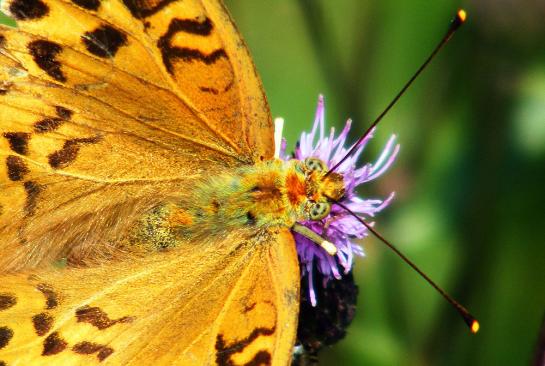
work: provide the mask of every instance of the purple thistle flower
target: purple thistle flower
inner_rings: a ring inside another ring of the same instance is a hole
[[[338,205],[333,204],[329,215],[321,221],[305,221],[301,223],[331,242],[337,247],[336,259],[328,254],[324,249],[305,237],[297,233],[293,232],[301,266],[302,276],[308,276],[308,289],[311,302],[314,307],[317,303],[315,288],[315,283],[313,267],[316,266],[324,287],[330,279],[339,279],[351,271],[355,256],[365,256],[362,247],[352,241],[368,236],[367,229]],[[394,197],[394,193],[385,199],[372,199],[359,197],[355,191],[358,186],[375,179],[382,175],[393,163],[399,151],[399,145],[395,144],[396,136],[392,135],[375,163],[369,163],[357,168],[356,163],[367,143],[373,136],[373,129],[352,155],[335,170],[343,176],[346,190],[345,196],[341,202],[355,213],[361,216],[372,217],[386,207]],[[295,150],[293,158],[300,160],[310,157],[315,157],[323,160],[330,169],[344,157],[351,147],[344,147],[352,121],[348,120],[340,135],[335,137],[334,127],[331,129],[329,135],[325,135],[324,100],[320,94],[313,127],[310,133],[303,132]],[[293,157],[286,155],[286,144],[284,139],[280,145],[279,157],[284,160],[288,160]]]

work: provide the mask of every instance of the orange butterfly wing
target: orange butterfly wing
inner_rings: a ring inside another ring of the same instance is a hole
[[[251,229],[236,230],[223,240],[185,245],[170,251],[139,257],[125,252],[125,260],[108,261],[111,250],[135,220],[161,200],[175,196],[201,176],[273,158],[273,134],[268,107],[248,52],[222,4],[216,1],[177,0],[10,0],[2,2],[2,9],[17,18],[19,29],[0,27],[0,154],[5,163],[0,166],[0,271],[21,271],[3,275],[0,284],[0,363],[34,365],[118,365],[289,364],[295,338],[299,295],[299,273],[295,245],[289,231],[251,233]],[[48,269],[20,272],[25,268],[37,268],[61,257],[93,257],[99,264],[83,268]]]
[[[174,195],[199,176],[273,157],[273,134],[269,109],[247,50],[221,3],[216,1],[130,0],[95,1],[35,0],[8,0],[2,2],[2,9],[16,18],[19,28],[0,27],[0,157],[4,163],[0,165],[0,236],[0,271],[34,267],[64,257],[82,257],[105,256],[136,218],[162,198]]]
[[[220,242],[200,243],[198,249],[187,247],[162,255],[154,255],[137,262],[45,273],[27,278],[19,275],[4,277],[0,286],[0,316],[0,360],[12,365],[98,365],[289,365],[297,327],[296,321],[299,304],[299,274],[294,242],[288,229],[256,238],[240,240],[241,232],[235,232]]]

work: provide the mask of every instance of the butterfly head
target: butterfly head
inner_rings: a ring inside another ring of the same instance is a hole
[[[301,196],[298,201],[303,202],[302,208],[304,217],[309,220],[317,221],[325,218],[330,214],[332,202],[342,199],[345,193],[345,185],[342,175],[335,173],[327,175],[327,164],[323,161],[314,157],[310,157],[295,163],[295,168],[299,175],[305,189],[300,191]],[[288,184],[287,189],[296,194],[296,189]]]

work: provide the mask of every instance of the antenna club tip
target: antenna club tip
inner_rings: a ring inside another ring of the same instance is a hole
[[[480,327],[479,323],[465,308],[461,307],[457,309],[461,312],[460,313],[464,319],[465,322],[469,328],[471,332],[471,333],[475,334],[479,331]]]
[[[475,334],[479,331],[480,327],[480,325],[478,321],[477,320],[473,320],[472,324],[470,325],[470,329],[473,334]]]
[[[459,19],[459,21],[463,23],[464,22],[466,21],[467,15],[466,11],[463,9],[459,9],[457,13],[457,19]]]
[[[465,10],[461,9],[459,9],[456,14],[452,21],[449,29],[449,33],[450,35],[460,27],[465,22],[467,18],[467,14]]]

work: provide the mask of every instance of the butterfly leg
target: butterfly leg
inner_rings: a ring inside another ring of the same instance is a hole
[[[332,256],[336,254],[337,250],[334,244],[326,240],[316,233],[310,229],[305,226],[295,223],[292,228],[292,230],[307,238],[320,246],[325,250]]]

